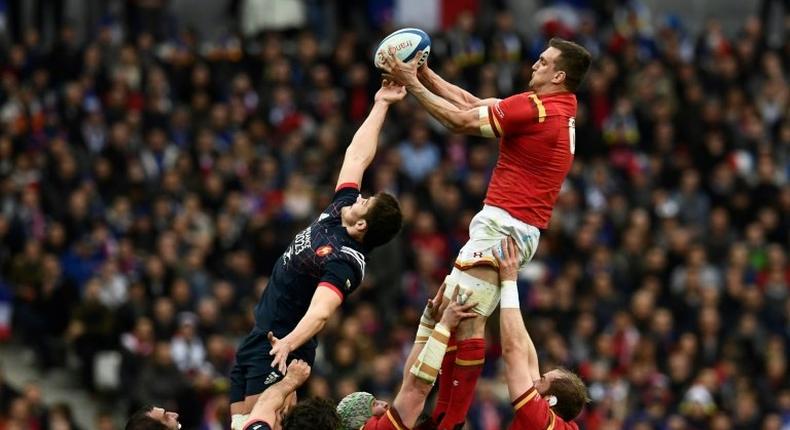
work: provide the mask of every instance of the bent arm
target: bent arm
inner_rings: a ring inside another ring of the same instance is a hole
[[[510,397],[514,400],[534,386],[533,381],[540,378],[540,374],[536,349],[524,324],[520,309],[516,308],[501,308],[500,321],[502,352],[506,368],[506,376]]]
[[[448,101],[461,110],[469,110],[477,107],[493,105],[498,99],[494,98],[480,99],[469,92],[458,86],[450,83],[445,80],[431,69],[426,66],[419,69],[418,76],[421,83],[431,92]]]
[[[365,170],[373,160],[375,156],[377,148],[379,134],[389,108],[389,104],[378,100],[374,104],[368,116],[355,134],[351,142],[347,148],[342,166],[338,178],[336,187],[346,183],[353,183],[359,185],[362,179]]]
[[[330,288],[319,285],[314,294],[308,309],[295,328],[286,336],[281,340],[290,345],[291,350],[295,350],[319,333],[324,326],[331,315],[335,312],[342,302],[340,294]]]

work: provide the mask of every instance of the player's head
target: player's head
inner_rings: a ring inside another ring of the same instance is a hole
[[[163,408],[150,405],[147,405],[135,412],[126,423],[125,430],[178,430],[181,426],[177,420],[179,413],[167,411]]]
[[[343,398],[337,405],[337,412],[341,419],[342,423],[342,430],[358,429],[364,425],[367,420],[374,416],[379,417],[385,413],[388,407],[388,403],[377,399],[371,394],[366,392],[354,392]]]
[[[283,418],[282,425],[282,430],[298,430],[303,429],[326,430],[337,430],[341,425],[341,421],[336,411],[333,403],[327,400],[317,398],[313,398],[299,403]]]
[[[542,90],[550,90],[554,88],[575,92],[581,83],[591,63],[591,55],[585,48],[573,42],[558,38],[552,38],[549,42],[549,47],[541,53],[540,57],[532,66],[533,73],[529,84],[530,88],[537,91]]]
[[[357,233],[365,247],[372,249],[387,243],[397,234],[401,227],[402,221],[402,213],[397,200],[391,194],[380,192],[366,199],[360,196],[355,203],[350,206],[348,210],[343,212],[344,223]]]
[[[582,380],[575,374],[564,368],[558,368],[545,373],[538,381],[535,381],[535,388],[549,403],[553,411],[564,420],[569,421],[577,417],[584,405],[588,401],[587,390]]]

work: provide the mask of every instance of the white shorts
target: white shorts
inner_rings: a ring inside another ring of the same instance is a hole
[[[498,264],[494,254],[501,255],[501,241],[509,236],[514,239],[522,257],[521,262],[522,267],[530,261],[536,252],[540,236],[540,230],[535,227],[517,219],[501,208],[485,205],[481,211],[477,213],[470,223],[469,231],[470,239],[462,248],[455,262],[453,271],[448,278],[452,284],[460,284],[462,288],[471,289],[474,293],[471,299],[479,304],[473,309],[482,315],[489,316],[496,307],[499,301],[499,286],[489,284],[485,282],[469,282],[471,277],[463,276],[458,272],[464,271],[476,266],[489,266],[498,269]],[[446,288],[445,295],[450,298],[453,288]]]

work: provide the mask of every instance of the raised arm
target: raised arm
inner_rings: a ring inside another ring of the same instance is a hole
[[[294,360],[287,366],[287,372],[284,378],[263,392],[258,398],[243,429],[252,429],[254,424],[266,423],[270,428],[277,428],[278,412],[284,407],[286,399],[300,386],[307,380],[310,374],[310,366],[305,362],[301,360]]]
[[[540,379],[540,373],[536,349],[525,326],[520,308],[520,302],[516,285],[517,273],[520,262],[519,252],[514,241],[509,238],[501,244],[502,255],[498,257],[500,272],[501,291],[500,318],[502,353],[506,369],[506,378],[511,400],[515,400],[534,386],[534,381]]]
[[[422,84],[431,92],[448,101],[461,110],[468,110],[482,106],[491,106],[499,100],[495,98],[481,99],[460,87],[450,83],[445,80],[431,69],[425,64],[417,69],[417,76]]]
[[[425,401],[437,377],[444,356],[451,331],[456,329],[461,320],[475,317],[478,315],[470,310],[477,304],[467,300],[467,303],[462,304],[458,302],[458,287],[456,287],[453,296],[442,313],[441,319],[434,327],[425,343],[416,341],[409,359],[413,364],[404,370],[404,375],[402,385],[393,402],[393,406],[398,412],[404,424],[409,428],[413,427],[423,409]],[[444,293],[441,291],[439,297]]]
[[[405,63],[396,57],[393,52],[384,56],[382,67],[386,73],[398,82],[404,85],[407,89],[429,113],[451,131],[455,133],[483,136],[481,128],[481,115],[485,114],[485,119],[488,114],[487,106],[470,107],[464,102],[461,106],[457,106],[449,101],[431,92],[420,80],[417,75],[417,56],[410,63]],[[467,97],[454,91],[450,91],[453,98],[459,101]],[[441,89],[446,89],[440,84]]]
[[[274,356],[271,367],[275,367],[284,374],[286,370],[286,361],[290,353],[301,346],[322,330],[329,318],[341,304],[342,300],[338,293],[331,288],[319,285],[314,294],[308,309],[295,328],[287,335],[281,339],[276,338],[272,332],[268,334],[272,347],[270,354]]]
[[[406,94],[405,88],[399,85],[385,81],[382,86],[376,94],[374,104],[368,116],[357,131],[354,136],[346,151],[343,163],[337,181],[336,188],[343,184],[350,183],[360,185],[364,172],[373,160],[376,153],[380,131],[390,105],[403,99]]]

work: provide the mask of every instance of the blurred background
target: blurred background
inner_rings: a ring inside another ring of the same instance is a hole
[[[593,400],[577,422],[583,430],[790,429],[790,267],[787,256],[790,230],[790,93],[790,5],[787,0],[572,0],[568,1],[392,0],[0,0],[0,429],[118,429],[127,411],[147,402],[180,412],[184,429],[226,429],[228,375],[237,342],[252,328],[252,310],[282,249],[328,204],[345,147],[368,110],[380,78],[370,59],[380,38],[401,26],[421,26],[434,38],[429,67],[480,97],[503,97],[525,90],[532,63],[552,35],[581,42],[596,58],[579,96],[576,158],[534,261],[521,274],[519,284],[526,319],[544,366],[562,365],[580,373]],[[495,141],[449,134],[409,98],[390,110],[376,158],[363,183],[364,193],[386,190],[400,197],[406,224],[398,239],[371,254],[364,283],[325,328],[313,374],[302,394],[337,399],[357,389],[391,400],[425,300],[434,294],[467,236],[467,225],[481,204],[497,152]],[[511,417],[495,324],[490,324],[486,366],[468,421],[468,429],[504,429]]]

